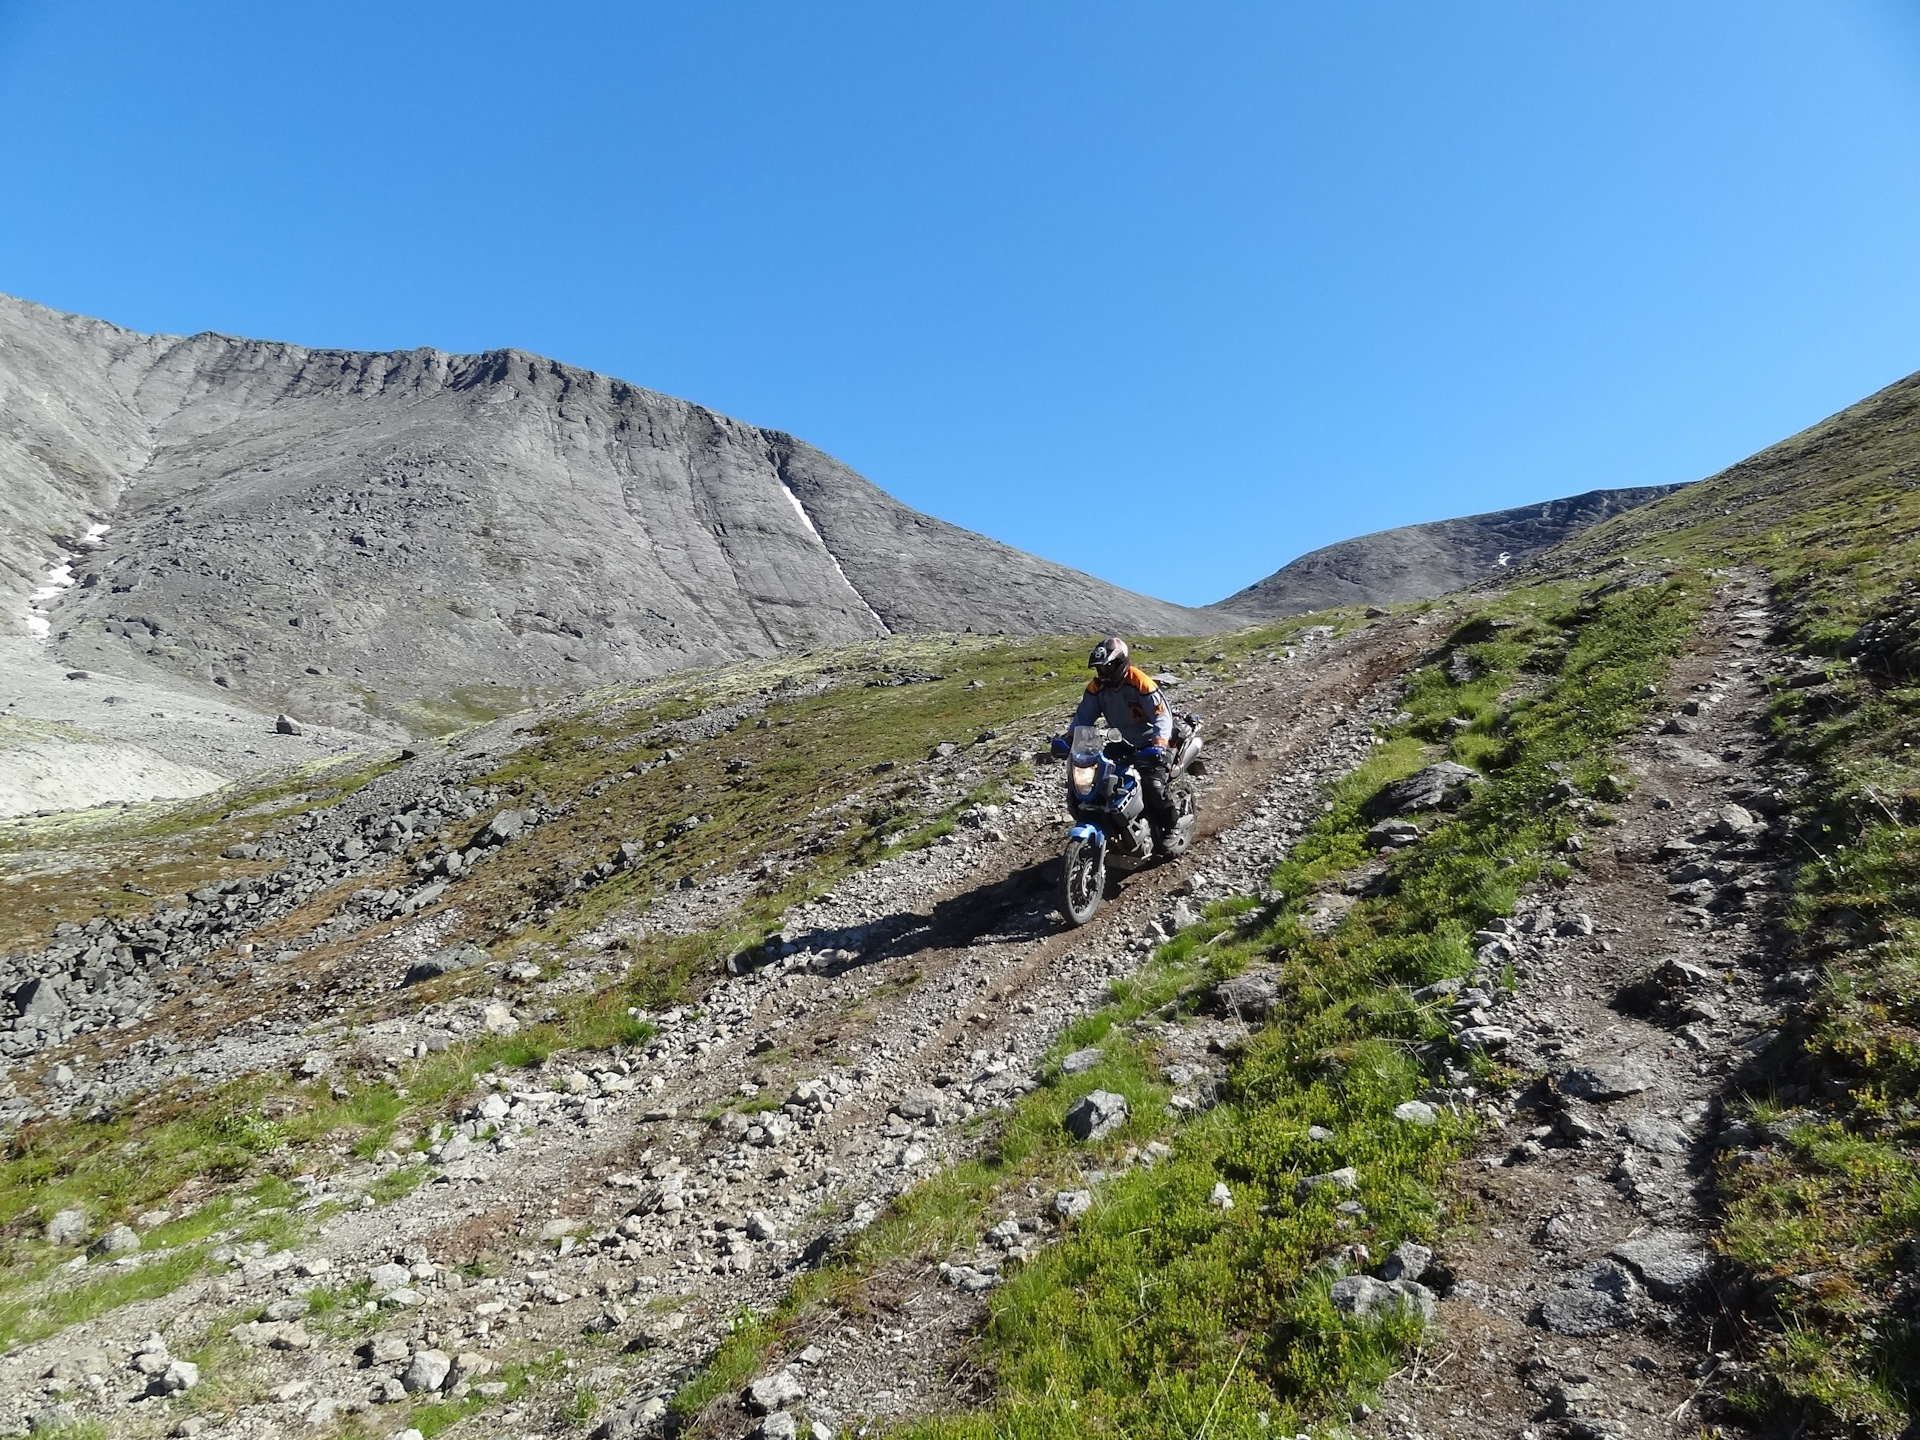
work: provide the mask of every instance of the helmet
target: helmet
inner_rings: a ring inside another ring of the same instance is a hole
[[[1101,680],[1117,683],[1126,673],[1130,664],[1130,650],[1126,641],[1119,637],[1110,637],[1097,644],[1089,655],[1088,666],[1095,670]]]

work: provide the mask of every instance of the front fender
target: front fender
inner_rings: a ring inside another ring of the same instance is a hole
[[[1106,844],[1106,835],[1099,827],[1083,823],[1074,825],[1069,831],[1067,838],[1093,842],[1097,847],[1104,848]]]

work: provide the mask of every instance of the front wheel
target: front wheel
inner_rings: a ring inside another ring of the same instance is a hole
[[[1176,823],[1163,842],[1162,854],[1168,858],[1177,858],[1185,854],[1190,847],[1197,823],[1198,789],[1184,774],[1169,785],[1168,793],[1176,812]]]
[[[1105,885],[1105,848],[1091,840],[1075,837],[1068,840],[1063,859],[1062,908],[1073,926],[1083,925],[1092,919],[1102,901]]]

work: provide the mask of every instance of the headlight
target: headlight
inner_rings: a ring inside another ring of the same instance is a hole
[[[1096,767],[1092,765],[1083,766],[1075,765],[1071,767],[1071,785],[1076,792],[1085,792],[1090,790],[1094,783]]]

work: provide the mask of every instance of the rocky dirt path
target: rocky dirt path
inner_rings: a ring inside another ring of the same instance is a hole
[[[1390,1383],[1368,1432],[1391,1437],[1666,1437],[1729,1424],[1717,1397],[1728,1376],[1709,1245],[1715,1156],[1743,1140],[1721,1108],[1744,1062],[1767,1045],[1793,978],[1776,976],[1767,937],[1790,873],[1779,826],[1780,789],[1795,782],[1772,760],[1762,727],[1770,619],[1759,584],[1737,577],[1719,588],[1691,651],[1671,671],[1663,712],[1620,756],[1632,796],[1612,807],[1618,823],[1590,829],[1573,884],[1525,902],[1512,925],[1480,938],[1488,984],[1455,1000],[1461,1018],[1511,1031],[1506,1058],[1547,1078],[1516,1098],[1457,1177],[1467,1210],[1438,1258],[1452,1285],[1428,1345]],[[1503,998],[1497,980],[1507,967],[1518,988]]]
[[[1046,771],[996,815],[981,812],[953,843],[889,860],[790,915],[782,952],[753,974],[716,979],[695,1004],[649,1018],[660,1028],[652,1043],[610,1055],[557,1055],[537,1070],[501,1071],[434,1135],[429,1183],[385,1204],[372,1198],[416,1173],[395,1153],[309,1181],[298,1210],[349,1202],[292,1250],[236,1249],[227,1272],[118,1309],[0,1359],[0,1422],[106,1416],[114,1433],[159,1434],[196,1415],[204,1438],[398,1429],[405,1398],[480,1404],[460,1434],[552,1435],[597,1406],[615,1436],[649,1429],[675,1386],[711,1353],[742,1306],[768,1307],[833,1240],[868,1222],[892,1196],[982,1143],[979,1117],[1035,1083],[1035,1066],[1064,1023],[1102,1002],[1109,982],[1149,956],[1186,898],[1257,890],[1291,838],[1319,812],[1318,789],[1364,757],[1400,674],[1443,633],[1431,616],[1387,619],[1338,644],[1308,644],[1292,662],[1261,666],[1205,699],[1215,771],[1204,798],[1201,837],[1185,860],[1131,878],[1090,926],[1067,932],[1054,914],[1048,871],[1064,825],[1056,772]],[[807,1381],[813,1418],[897,1417],[941,1406],[954,1353],[978,1303],[929,1274],[921,1288],[939,1303],[907,1307],[865,1333],[823,1337]],[[333,1037],[301,1025],[323,1073],[333,1046],[419,1056],[459,1038],[465,1010],[448,1004]],[[214,1357],[219,1386],[145,1399],[168,1360],[198,1349]],[[1196,1040],[1194,1103],[1217,1061]],[[743,1413],[713,1416],[718,1431],[745,1432],[754,1422]],[[636,917],[594,937],[612,946]],[[552,986],[589,984],[591,972],[573,972]]]

